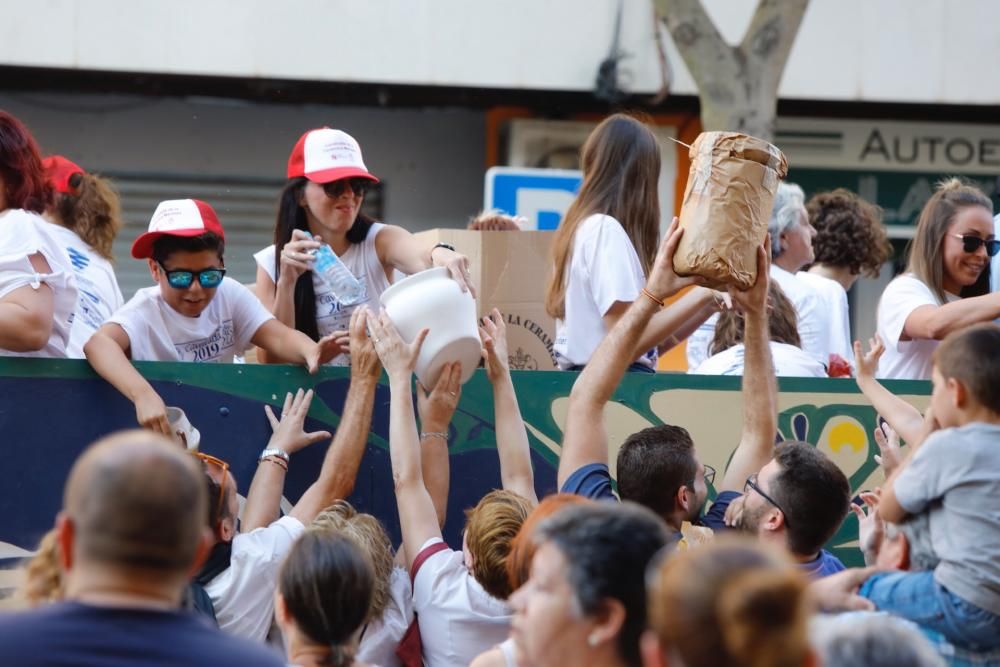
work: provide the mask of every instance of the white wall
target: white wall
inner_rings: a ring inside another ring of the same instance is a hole
[[[204,75],[582,91],[592,89],[598,65],[609,51],[617,2],[613,0],[299,0],[174,0],[167,2],[108,0],[4,0],[0,34],[0,64]],[[812,0],[781,85],[782,98],[972,104],[1000,104],[1000,43],[995,0]],[[625,0],[622,48],[631,55],[623,64],[632,91],[649,94],[660,87],[650,0]],[[704,0],[724,35],[735,43],[743,33],[756,1]],[[689,75],[667,36],[675,94],[695,92]]]

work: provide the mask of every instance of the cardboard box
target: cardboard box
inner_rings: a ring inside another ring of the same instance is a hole
[[[433,229],[414,235],[428,244],[447,243],[469,258],[473,281],[477,288],[477,307],[479,317],[483,316],[496,306],[504,316],[507,324],[508,349],[511,368],[519,370],[555,370],[556,366],[553,348],[555,337],[555,321],[544,312],[544,293],[550,271],[549,252],[553,232],[537,231],[474,231],[455,229]]]

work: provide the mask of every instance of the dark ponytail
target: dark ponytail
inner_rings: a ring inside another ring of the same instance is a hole
[[[274,279],[276,285],[280,274],[280,259],[283,248],[291,239],[294,230],[299,229],[308,233],[309,227],[305,209],[300,203],[308,180],[304,177],[295,177],[287,182],[280,196],[274,238],[275,251],[274,266]],[[313,279],[311,272],[304,272],[295,283],[293,302],[295,315],[294,327],[317,342],[320,337],[316,315]],[[347,234],[347,240],[354,245],[365,240],[374,221],[366,215],[360,213]]]

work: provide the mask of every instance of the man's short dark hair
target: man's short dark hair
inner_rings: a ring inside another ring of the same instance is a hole
[[[993,323],[981,323],[951,334],[939,345],[934,354],[934,363],[941,376],[946,379],[953,378],[964,384],[971,398],[977,403],[995,413],[1000,413],[1000,357],[997,353],[1000,348],[1000,326]]]
[[[809,555],[817,553],[839,528],[848,512],[851,493],[847,478],[837,465],[816,448],[808,443],[791,441],[777,445],[774,458],[780,469],[771,482],[768,491],[785,515],[789,551],[797,555]]]
[[[185,571],[192,564],[203,530],[203,519],[207,502],[205,487],[198,474],[198,467],[189,455],[164,438],[147,431],[132,430],[103,438],[89,448],[74,465],[67,483],[64,503],[66,513],[74,524],[76,549],[82,558],[104,564],[173,573]]]
[[[190,252],[215,251],[221,261],[223,258],[225,245],[224,239],[214,232],[206,232],[197,236],[185,237],[181,236],[165,235],[159,237],[153,243],[151,256],[153,260],[160,264],[166,262],[172,253],[179,252]]]
[[[676,494],[680,488],[693,480],[697,472],[697,463],[693,441],[687,430],[679,426],[659,425],[644,429],[628,437],[619,450],[617,458],[617,480],[620,497],[647,507],[661,517],[665,517],[673,511]]]

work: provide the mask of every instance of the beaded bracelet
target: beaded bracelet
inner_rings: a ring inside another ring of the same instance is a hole
[[[448,441],[448,434],[444,432],[420,432],[420,439],[423,440],[427,438],[434,437],[440,438],[446,442]]]

